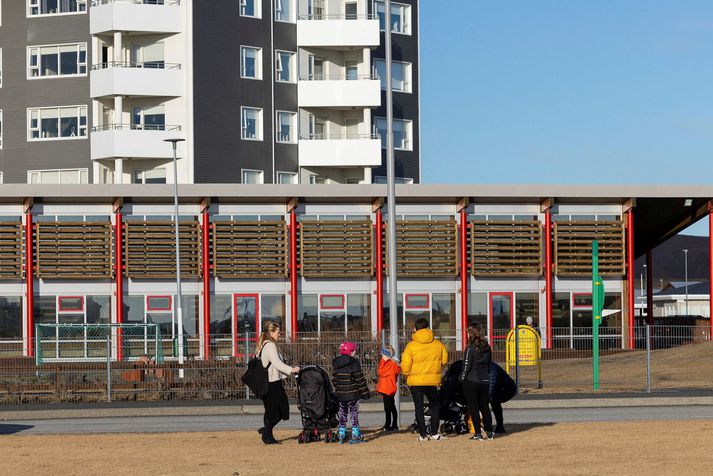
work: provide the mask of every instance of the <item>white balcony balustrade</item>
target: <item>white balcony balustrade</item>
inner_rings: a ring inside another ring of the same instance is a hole
[[[182,13],[180,0],[93,0],[90,9],[90,33],[94,35],[116,31],[129,32],[160,33],[178,33],[183,30]]]
[[[124,62],[111,62],[98,64],[93,66],[90,75],[90,94],[92,98],[121,95],[122,96],[152,96],[177,97],[184,94],[184,77],[179,64],[161,62],[134,63]]]
[[[370,75],[340,75],[300,77],[298,84],[298,98],[300,107],[330,107],[341,108],[364,107],[378,107],[381,103],[381,97],[380,80]]]
[[[297,46],[328,47],[377,47],[380,41],[379,20],[375,15],[346,15],[342,14],[332,15],[320,14],[322,15],[311,15],[299,16],[297,22]]]
[[[381,165],[381,142],[379,136],[375,134],[337,134],[335,135],[313,135],[300,138],[298,142],[299,162],[300,167],[318,166],[337,167],[369,167]]]
[[[129,158],[172,159],[172,149],[165,144],[164,139],[179,137],[182,135],[181,126],[175,125],[152,124],[148,125],[122,124],[107,124],[92,128],[90,137],[91,141],[91,160],[114,158]]]

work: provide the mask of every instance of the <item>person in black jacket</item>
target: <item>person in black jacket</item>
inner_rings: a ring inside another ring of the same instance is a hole
[[[502,434],[506,433],[504,424],[502,404],[513,398],[517,392],[517,388],[515,383],[505,370],[495,362],[491,362],[490,369],[490,376],[489,391],[490,405],[496,421],[495,434]]]
[[[359,428],[358,414],[359,410],[359,399],[366,399],[370,397],[369,390],[360,365],[355,357],[357,346],[352,342],[345,341],[340,344],[340,356],[333,360],[333,382],[335,397],[339,404],[338,418],[339,422],[338,438],[339,444],[344,443],[346,435],[347,416],[351,417],[352,431],[350,443],[358,443],[364,440]]]
[[[475,434],[471,439],[476,440],[483,440],[480,430],[480,415],[482,414],[484,428],[488,439],[493,439],[494,435],[492,425],[492,418],[489,406],[490,366],[492,360],[490,347],[479,328],[470,326],[468,330],[468,344],[463,363],[463,369],[459,377],[466,400],[469,414],[473,422]]]

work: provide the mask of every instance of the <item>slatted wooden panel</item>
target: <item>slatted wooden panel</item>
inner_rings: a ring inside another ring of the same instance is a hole
[[[0,222],[0,279],[22,279],[23,275],[23,230],[21,222]]]
[[[599,242],[599,275],[625,275],[625,227],[623,222],[619,221],[600,222],[588,221],[556,221],[554,227],[554,245],[555,273],[559,275],[584,276],[591,276],[591,263],[592,241],[596,238]]]
[[[396,227],[397,255],[397,271],[399,277],[451,277],[458,274],[458,242],[457,224],[453,218],[449,220],[399,220]],[[384,264],[388,258],[388,246],[384,246]],[[384,239],[384,243],[388,245],[388,240]]]
[[[175,230],[173,221],[150,221],[146,222],[126,221],[124,231],[124,255],[126,271],[126,275],[131,278],[175,278]],[[181,265],[181,276],[186,278],[197,277],[201,274],[201,257],[200,253],[201,237],[199,221],[180,221],[179,226],[179,234]]]
[[[322,220],[301,222],[299,235],[301,274],[306,277],[338,278],[343,277],[371,277],[374,271],[373,246],[373,226],[370,220]]]
[[[539,221],[473,221],[471,229],[471,272],[477,276],[525,276],[540,275],[542,268],[542,228]]]
[[[112,277],[112,228],[110,222],[77,222],[37,222],[35,230],[35,275],[40,278],[47,279],[108,279]]]
[[[214,221],[213,242],[213,258],[215,275],[222,278],[283,278],[287,276],[288,256],[288,241],[287,230],[285,220],[279,221]]]

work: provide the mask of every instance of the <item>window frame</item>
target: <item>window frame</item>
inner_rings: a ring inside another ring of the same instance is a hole
[[[37,45],[28,45],[26,48],[26,80],[56,79],[61,78],[86,77],[88,74],[88,46],[87,42],[73,42],[71,43]],[[60,47],[75,46],[77,58],[77,71],[81,71],[82,67],[85,71],[72,74],[61,74],[61,56]],[[57,62],[58,70],[56,75],[41,75],[41,60],[42,56],[41,51],[42,48],[52,48],[57,48]],[[31,65],[32,50],[38,50],[37,59],[38,57],[37,65]],[[82,45],[84,48],[84,62],[79,61]],[[36,69],[38,72],[37,76],[32,76],[31,72]]]
[[[260,184],[264,184],[264,177],[265,175],[264,170],[255,169],[251,169],[241,168],[241,184],[246,184],[255,185],[254,183],[246,182],[245,179],[245,173],[248,172],[255,172],[259,173],[260,179],[260,180],[257,184],[262,185]]]
[[[169,313],[169,312],[173,314],[173,295],[145,295],[145,313],[150,312],[162,312]],[[150,306],[150,300],[155,298],[158,299],[168,299],[168,308],[154,307],[156,308]]]
[[[240,110],[241,112],[241,140],[259,141],[263,141],[263,109],[255,107],[247,106],[241,106]],[[247,129],[245,112],[248,110],[257,111],[255,137],[248,137],[244,134]]]
[[[78,105],[66,105],[46,107],[41,107],[27,108],[27,142],[34,142],[68,140],[87,140],[89,135],[88,132],[88,105]],[[67,108],[77,108],[77,116],[78,134],[74,136],[62,137],[60,129],[61,123],[61,110]],[[39,111],[48,110],[57,110],[58,132],[58,137],[42,137],[41,118]],[[38,111],[37,127],[32,127],[32,111]],[[38,137],[32,137],[32,131],[37,131]],[[83,108],[85,112],[85,116],[80,115]],[[85,120],[83,126],[81,122],[83,116]],[[84,129],[84,135],[81,134]]]
[[[85,297],[82,295],[70,296],[72,295],[57,295],[57,314],[64,313],[72,314],[85,313]],[[62,301],[66,299],[79,299],[80,304],[80,308],[70,308],[72,309],[63,308]]]
[[[31,179],[33,174],[40,174],[40,179],[43,172],[58,172],[60,179],[59,184],[62,185],[61,178],[61,172],[76,171],[79,179],[77,183],[80,184],[88,184],[88,173],[89,168],[78,168],[51,169],[43,169],[27,170],[27,184],[32,184]],[[87,182],[81,182],[82,176],[82,172],[85,172]],[[37,184],[42,184],[41,180]]]
[[[248,18],[261,19],[262,7],[262,0],[239,0],[238,5],[239,11],[239,15],[242,17]],[[250,15],[244,13],[248,1],[253,1],[255,15]]]
[[[279,184],[285,185],[294,184],[298,184],[299,182],[299,174],[296,172],[276,171],[276,179],[277,177],[276,183]],[[281,174],[285,175],[289,175],[295,179],[296,180],[294,180],[287,184],[280,182],[279,178]]]
[[[402,26],[402,31],[391,29],[392,33],[409,36],[412,34],[411,27],[411,5],[397,2],[391,2],[391,8],[392,12],[396,8],[402,8],[401,22]],[[380,32],[385,32],[387,14],[386,13],[386,6],[384,0],[374,0],[372,8],[373,13],[378,20],[378,5],[382,5],[384,12],[384,28],[379,25]],[[390,24],[391,13],[390,11],[388,16]]]
[[[26,5],[26,18],[48,17],[53,16],[77,15],[82,14],[88,14],[88,0],[76,0],[77,4],[77,11],[69,12],[43,13],[39,13],[40,0],[27,0]],[[33,7],[38,8],[38,13],[35,14],[31,13]],[[79,7],[84,4],[84,8],[83,10]]]
[[[296,61],[296,52],[285,50],[275,49],[275,82],[280,83],[293,84],[297,82],[296,67],[295,69]],[[282,70],[282,61],[279,53],[286,53],[290,55],[291,65],[289,69],[289,73],[290,78],[287,80],[279,79],[280,74],[279,74]]]
[[[428,293],[408,293],[404,295],[404,309],[413,310],[429,310],[430,312],[431,306],[431,295]],[[424,306],[413,305],[409,305],[409,297],[426,297],[426,305]]]
[[[392,91],[400,93],[409,94],[413,94],[413,70],[412,63],[408,62],[392,60]],[[404,68],[404,80],[403,78],[404,89],[398,89],[393,86],[394,80],[393,69],[394,65],[402,65]],[[379,78],[381,90],[386,90],[386,83],[385,85],[386,78],[384,73],[383,78],[378,72],[377,63],[382,63],[385,70],[386,62],[384,58],[373,58],[373,70]]]
[[[394,140],[394,150],[405,151],[413,151],[413,120],[407,119],[397,118],[393,118],[394,123],[399,122],[404,124],[405,147],[399,147],[396,143]],[[386,121],[386,118],[380,117],[374,117],[374,127],[379,135],[380,137],[379,129],[377,125],[379,120]],[[386,145],[382,144],[381,148],[385,150]]]
[[[240,79],[263,80],[262,69],[262,48],[248,45],[240,45]],[[246,57],[245,52],[249,49],[257,51],[255,62],[256,62],[255,69],[255,77],[247,76],[245,72],[246,70],[245,61]]]
[[[157,168],[143,169],[134,169],[132,172],[132,183],[146,185],[152,183],[147,183],[145,174],[148,172],[157,171],[163,171],[164,175],[164,182],[159,182],[164,184],[167,183],[168,177],[167,169],[163,167],[155,167]],[[137,174],[142,174],[141,182],[137,181]]]
[[[335,310],[346,311],[346,294],[319,294],[319,311],[326,310]],[[341,298],[342,302],[341,306],[324,306],[324,298]]]
[[[275,5],[274,18],[276,22],[292,23],[296,23],[296,10],[295,12],[297,6],[295,0],[275,0]],[[281,5],[285,2],[288,2],[290,5],[290,14],[289,19],[284,19],[278,18],[278,11],[282,11],[281,6],[279,9],[277,5]]]
[[[276,110],[276,116],[275,139],[276,143],[287,144],[297,144],[297,112],[290,111]],[[288,141],[281,140],[280,127],[280,114],[287,114],[291,116],[290,125],[290,136]]]

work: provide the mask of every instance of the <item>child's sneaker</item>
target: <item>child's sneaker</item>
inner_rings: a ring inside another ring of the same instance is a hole
[[[443,437],[441,434],[437,433],[438,434],[432,435],[430,436],[430,440],[438,441],[444,438]]]
[[[339,427],[338,432],[337,439],[339,443],[339,444],[343,444],[345,442],[346,438],[346,428],[344,427]]]
[[[429,436],[419,436],[418,441],[420,442],[424,442],[429,440],[430,439]]]
[[[494,432],[490,431],[492,432],[487,432],[487,439],[489,440],[493,440],[494,438]]]
[[[479,432],[469,439],[479,441],[484,441],[484,439],[483,437]]]
[[[364,439],[358,427],[352,427],[351,439],[349,443],[351,444],[355,444],[364,442]]]

